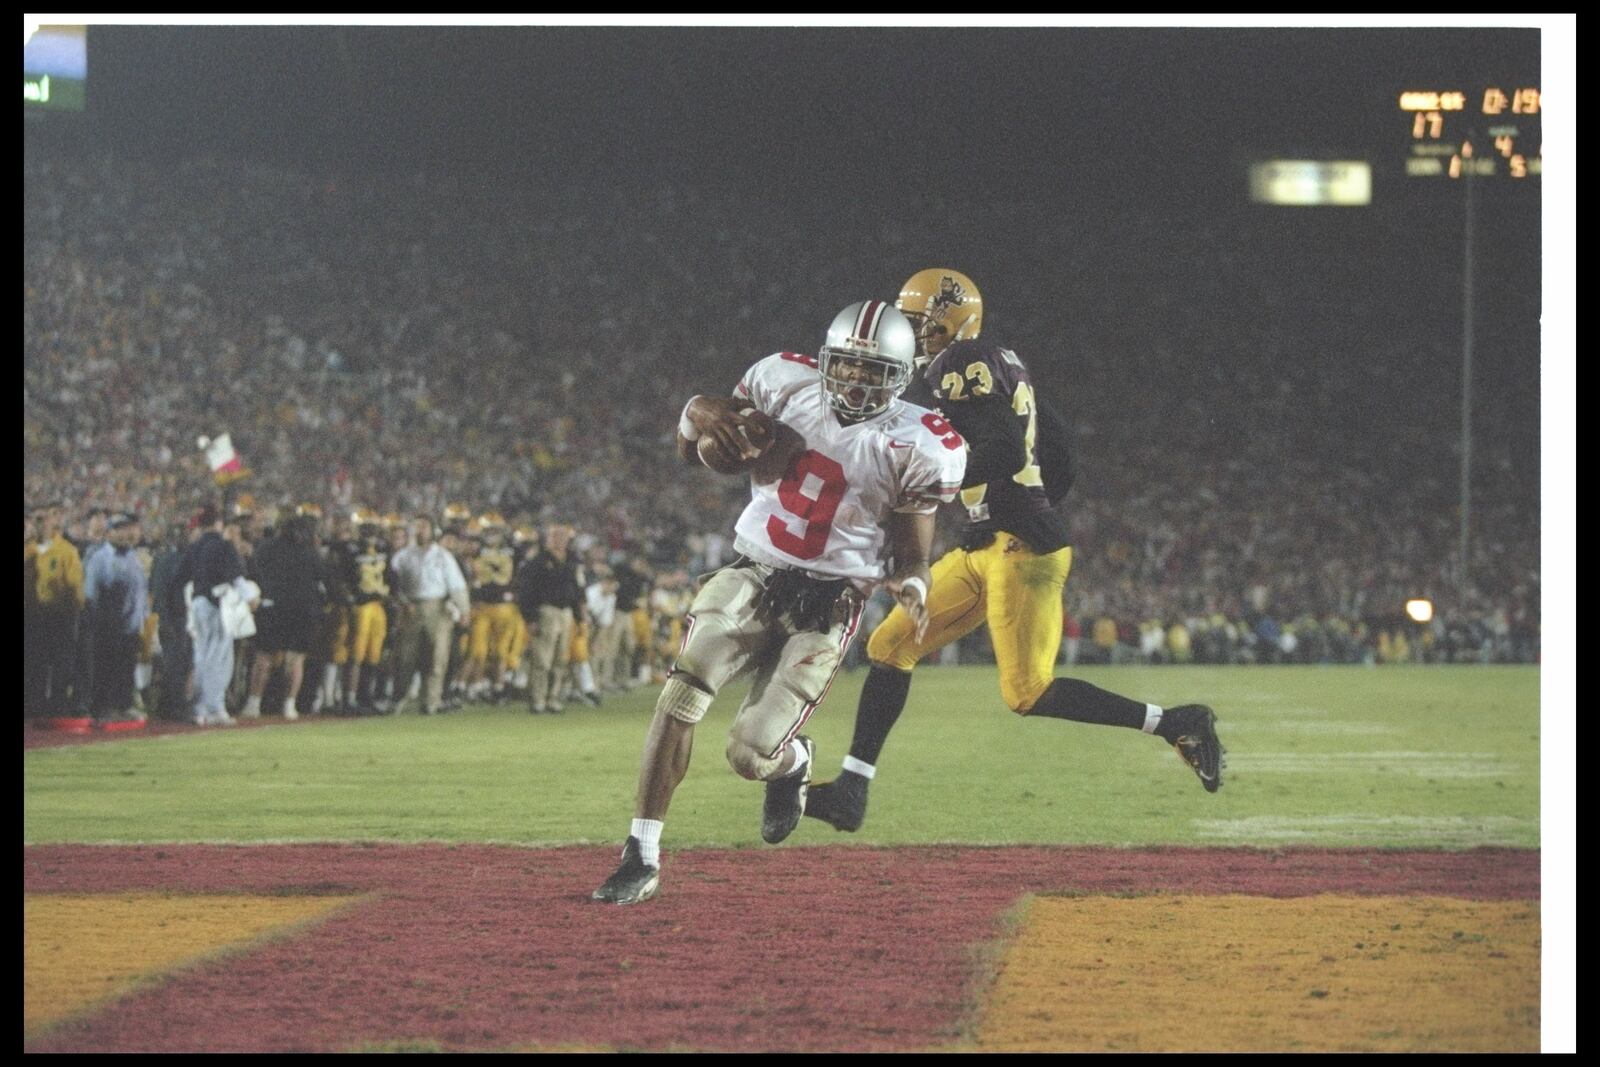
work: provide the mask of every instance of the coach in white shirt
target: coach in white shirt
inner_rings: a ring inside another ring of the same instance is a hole
[[[390,565],[396,577],[395,594],[401,610],[397,655],[400,669],[397,681],[397,694],[409,687],[412,674],[419,668],[420,648],[426,644],[431,656],[425,692],[424,714],[435,715],[441,708],[453,627],[469,615],[470,603],[466,581],[454,556],[436,543],[432,520],[421,516],[412,522],[413,543],[395,554]]]
[[[631,619],[616,612],[617,589],[619,585],[608,567],[602,565],[596,569],[597,579],[586,588],[585,596],[593,637],[591,644],[591,658],[595,680],[603,691],[621,687],[616,676],[616,664],[622,637],[621,628],[631,625]]]

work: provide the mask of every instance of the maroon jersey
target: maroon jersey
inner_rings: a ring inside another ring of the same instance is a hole
[[[1037,553],[1050,553],[1071,543],[1065,521],[1052,507],[1040,466],[1038,405],[1031,377],[1025,364],[1012,350],[990,340],[957,340],[933,359],[924,376],[946,418],[969,443],[968,473],[960,497],[969,514],[969,525],[961,540],[965,548],[981,547],[1002,531],[1020,538]],[[1018,433],[1022,440],[1023,461],[1015,467],[1009,458],[997,467],[992,457],[1015,457]]]

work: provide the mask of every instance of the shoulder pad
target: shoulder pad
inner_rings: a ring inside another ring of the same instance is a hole
[[[793,390],[818,382],[817,357],[791,352],[780,352],[771,355],[752,365],[734,389],[734,395],[771,414]]]
[[[1028,381],[1029,375],[1026,367],[1014,351],[996,342],[979,339],[954,342],[930,364],[925,373],[926,384],[941,402],[958,402],[990,395],[1009,396],[1014,392],[1018,383]]]

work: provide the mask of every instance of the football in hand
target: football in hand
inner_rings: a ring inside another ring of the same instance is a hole
[[[803,450],[804,442],[795,431],[755,408],[745,408],[739,412],[749,421],[739,431],[756,455],[748,457],[728,452],[714,438],[702,437],[697,444],[698,455],[705,466],[717,472],[726,474],[749,473],[766,476],[757,479],[764,482],[779,476],[795,452]]]

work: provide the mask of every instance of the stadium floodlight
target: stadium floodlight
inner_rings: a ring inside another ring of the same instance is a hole
[[[1370,204],[1372,188],[1370,163],[1363,161],[1270,160],[1254,164],[1250,170],[1251,199],[1259,203],[1289,206],[1365,206]]]
[[[1411,620],[1419,624],[1429,623],[1434,617],[1434,607],[1432,602],[1425,598],[1414,598],[1406,602],[1405,609],[1408,616]]]

